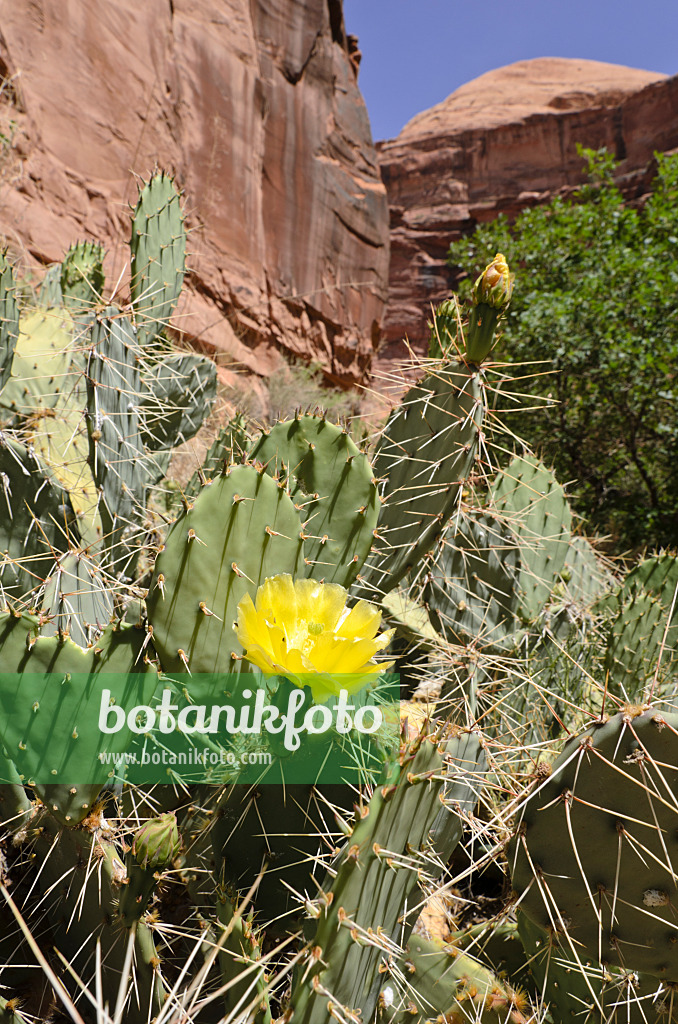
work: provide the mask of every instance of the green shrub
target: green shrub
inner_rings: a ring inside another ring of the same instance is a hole
[[[524,405],[511,423],[517,434],[530,437],[537,449],[554,464],[560,479],[573,481],[578,509],[599,529],[610,533],[620,548],[678,544],[678,476],[675,471],[678,448],[678,380],[678,220],[678,155],[657,156],[658,170],[649,199],[638,208],[625,202],[614,182],[615,161],[603,151],[583,150],[591,181],[568,199],[557,197],[548,204],[523,211],[512,226],[503,216],[449,247],[450,264],[481,269],[498,250],[505,253],[516,275],[516,286],[498,355],[513,362],[537,363],[525,391],[548,406],[535,417]],[[472,270],[464,286],[467,292],[475,275]]]

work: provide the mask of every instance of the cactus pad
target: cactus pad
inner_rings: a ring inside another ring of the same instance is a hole
[[[13,269],[7,258],[6,253],[2,252],[0,256],[0,393],[11,374],[13,357],[19,334],[19,320],[18,307],[16,299],[16,286]]]
[[[166,325],[176,305],[183,282],[185,266],[186,235],[179,195],[171,178],[161,172],[140,190],[137,205],[134,213],[130,246],[132,257],[131,293],[140,346],[149,345]]]
[[[86,312],[101,303],[105,280],[103,268],[104,250],[100,243],[82,242],[71,246],[62,262],[60,282],[64,305],[75,313]]]
[[[455,530],[451,525],[444,535],[424,591],[424,600],[429,608],[432,625],[450,642],[463,645],[475,640],[485,647],[501,647],[513,642],[513,636],[519,625],[520,597],[518,582],[520,575],[520,551],[513,533],[497,519],[488,513],[462,519]]]
[[[678,980],[678,930],[674,905],[678,860],[678,714],[630,706],[603,724],[595,724],[568,742],[553,768],[551,777],[528,798],[507,853],[515,892],[520,896],[522,911],[544,930],[553,929],[575,959],[591,957],[603,963],[639,970],[669,982]]]
[[[309,577],[349,587],[356,578],[372,545],[379,512],[379,500],[371,466],[366,455],[361,453],[345,430],[320,417],[304,416],[276,425],[256,442],[249,453],[251,459],[264,465],[267,472],[289,484],[293,499],[301,508],[305,523],[305,552]]]
[[[506,524],[516,536],[519,544],[521,557],[520,587],[521,591],[521,614],[528,621],[534,620],[542,609],[566,560],[570,538],[571,513],[562,486],[558,484],[553,473],[533,456],[516,456],[494,483],[493,492],[494,507],[503,515]]]
[[[375,476],[381,481],[380,494],[384,501],[379,522],[380,541],[378,551],[369,559],[366,580],[373,587],[383,592],[391,590],[423,557],[433,546],[457,504],[462,486],[474,465],[478,436],[483,420],[484,398],[479,374],[458,369],[440,369],[430,374],[407,392],[402,402],[391,414],[381,437],[374,462]]]
[[[100,512],[107,545],[112,548],[117,545],[143,499],[148,479],[148,467],[141,439],[137,408],[141,387],[135,332],[131,322],[112,307],[108,307],[97,319],[92,329],[92,344],[87,361],[87,422],[90,444],[90,466],[94,480],[101,493]]]
[[[243,653],[233,629],[239,601],[247,593],[253,595],[266,578],[284,572],[297,576],[303,573],[303,544],[299,514],[286,490],[269,476],[249,466],[239,466],[202,489],[195,502],[171,527],[163,549],[157,559],[147,601],[149,620],[153,627],[155,644],[165,670],[176,672],[230,672],[236,670],[235,660]]]
[[[40,622],[35,617],[0,614],[0,643],[3,653],[3,670],[12,680],[5,679],[0,695],[3,702],[0,717],[0,736],[24,783],[36,779],[36,792],[60,821],[73,824],[84,818],[112,770],[98,760],[101,749],[117,751],[125,740],[125,731],[106,737],[91,727],[92,708],[84,709],[84,695],[102,673],[115,675],[119,686],[124,679],[125,701],[132,706],[149,703],[157,684],[157,671],[143,659],[144,631],[131,626],[109,627],[93,647],[84,650],[67,638],[39,636]],[[56,776],[54,784],[44,782],[52,775]],[[55,676],[62,678],[56,685]]]
[[[208,358],[193,354],[180,353],[168,356],[154,365],[144,377],[144,386],[147,391],[139,405],[139,411],[143,421],[142,438],[147,448],[152,451],[168,449],[195,436],[208,413],[216,396],[217,377],[215,364]]]
[[[67,495],[50,477],[47,470],[32,452],[0,432],[0,571],[0,586],[6,595],[18,597],[42,584],[52,568],[54,559],[53,553],[68,550],[70,543],[78,543],[79,535],[75,513]]]
[[[50,618],[42,627],[40,635],[47,636],[66,634],[82,648],[86,648],[107,626],[113,614],[113,596],[102,575],[100,567],[82,552],[71,552],[59,559],[46,582],[42,599],[41,614]]]
[[[11,374],[0,394],[0,407],[12,416],[29,416],[43,410],[53,409],[62,402],[64,396],[68,396],[77,378],[71,372],[74,355],[73,339],[76,329],[70,314],[64,309],[50,308],[42,311],[33,311],[22,317],[11,366]]]

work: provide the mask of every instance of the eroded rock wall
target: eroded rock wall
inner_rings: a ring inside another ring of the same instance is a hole
[[[454,284],[454,274],[444,261],[450,241],[504,212],[511,218],[526,206],[545,201],[558,192],[566,192],[584,180],[583,163],[577,152],[577,143],[596,149],[604,146],[620,160],[619,181],[628,196],[638,197],[648,190],[652,175],[653,153],[678,148],[678,76],[670,78],[657,74],[598,62],[545,58],[518,63],[489,73],[462,87],[440,104],[412,119],[396,139],[378,144],[379,157],[391,211],[391,261],[389,302],[380,365],[406,352],[402,340],[406,334],[416,349],[425,345],[430,308],[448,295]]]
[[[223,355],[221,361],[262,373],[275,372],[281,349],[321,363],[327,377],[346,384],[362,378],[370,365],[386,295],[389,239],[387,203],[349,43],[345,39],[341,0],[58,0],[0,0],[0,133],[0,231],[13,251],[41,264],[59,260],[70,243],[79,238],[100,238],[109,248],[108,281],[125,280],[129,225],[128,206],[136,197],[136,176],[148,176],[156,164],[174,174],[185,194],[190,234],[189,280],[176,322],[194,342]]]

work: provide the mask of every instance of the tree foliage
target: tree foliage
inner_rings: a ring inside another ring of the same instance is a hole
[[[450,246],[449,263],[466,269],[477,268],[462,285],[462,291],[496,252],[504,252],[517,279],[498,356],[512,362],[535,363],[525,391],[547,403],[539,413],[518,410],[513,427],[554,463],[560,479],[571,481],[579,509],[596,528],[610,534],[621,548],[678,544],[678,155],[657,155],[658,172],[649,199],[639,208],[626,204],[614,182],[615,160],[604,151],[581,150],[588,163],[590,182],[568,199],[556,198],[548,204],[523,211],[512,226],[503,216]]]

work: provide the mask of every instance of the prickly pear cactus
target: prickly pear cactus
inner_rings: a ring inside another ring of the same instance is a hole
[[[234,631],[238,603],[248,593],[253,593],[265,579],[283,571],[297,576],[303,573],[304,542],[300,515],[283,484],[251,466],[236,466],[201,491],[195,500],[171,527],[155,566],[147,601],[149,621],[153,629],[154,642],[165,671],[200,673],[237,671],[242,650]]]
[[[136,704],[148,704],[157,688],[157,670],[143,659],[145,631],[129,626],[110,626],[98,639],[95,645],[84,650],[64,635],[40,636],[41,620],[33,616],[0,612],[0,647],[3,653],[3,672],[9,675],[0,691],[1,707],[0,738],[23,783],[34,786],[35,792],[62,824],[75,825],[86,817],[99,793],[108,780],[111,769],[98,760],[99,751],[104,748],[104,737],[91,727],[91,714],[85,714],[83,696],[90,694],[101,674],[111,674],[123,679],[124,688]],[[120,750],[120,741],[114,741],[111,750]],[[43,781],[56,775],[54,784]]]
[[[98,305],[102,305],[105,280],[103,268],[104,250],[100,243],[82,242],[71,246],[62,262],[60,281],[64,305],[75,314],[81,314],[92,310]]]
[[[678,558],[668,551],[657,556],[643,560],[627,574],[617,595],[604,603],[614,612],[605,658],[605,665],[612,689],[627,699],[644,699],[644,688],[649,686],[648,700],[665,694],[675,700],[675,670],[678,645]]]
[[[0,584],[5,597],[20,599],[42,583],[49,574],[54,562],[54,552],[66,551],[71,543],[78,543],[80,536],[75,511],[68,496],[33,452],[0,431],[0,499],[2,510],[0,517],[0,549],[3,553],[0,568]]]
[[[451,947],[446,948],[417,934],[411,938],[403,958],[395,964],[390,972],[385,972],[380,995],[378,1020],[379,1024],[410,1024],[414,1021],[431,1023],[443,1021],[455,1024],[471,1021],[481,1024],[497,1024],[509,1021],[513,1024],[525,1024],[529,1019],[525,1012],[529,1007],[527,996],[472,958]]]
[[[380,539],[375,553],[368,561],[364,573],[367,585],[384,594],[392,589],[412,570],[417,571],[425,554],[432,548],[458,501],[461,489],[474,466],[479,434],[482,426],[485,402],[480,374],[461,365],[457,368],[444,366],[431,372],[418,384],[414,385],[391,414],[379,441],[374,461],[375,477],[381,481],[380,494],[383,504],[379,522]]]
[[[545,931],[554,930],[575,961],[593,957],[597,962],[633,968],[672,983],[678,976],[678,940],[673,903],[676,857],[678,853],[678,811],[674,794],[678,791],[678,715],[660,709],[629,706],[608,720],[594,724],[567,743],[547,780],[536,787],[521,813],[507,853],[514,889],[524,913]]]
[[[446,531],[429,575],[423,596],[430,613],[432,625],[451,642],[459,644],[478,642],[486,649],[511,645],[520,626],[520,548],[513,534],[497,517],[486,512],[461,520]]]
[[[18,307],[16,299],[16,284],[12,266],[7,258],[7,254],[4,252],[0,254],[0,395],[11,373],[13,357],[19,334],[19,320]]]
[[[176,306],[183,283],[185,268],[186,234],[179,195],[171,178],[162,172],[140,189],[137,205],[134,214],[130,246],[132,259],[131,293],[140,346],[149,346],[167,325],[170,317]]]
[[[518,540],[521,557],[520,585],[521,593],[521,613],[527,622],[534,620],[544,606],[565,563],[570,540],[571,512],[562,487],[556,480],[554,474],[532,455],[515,457],[494,483],[492,490],[492,504]]]
[[[366,455],[360,452],[346,430],[331,423],[324,417],[300,416],[289,422],[278,423],[255,443],[250,452],[251,460],[263,464],[267,472],[289,485],[292,498],[303,510],[306,523],[305,557],[308,577],[350,586],[360,571],[374,541],[374,531],[377,525],[380,504],[372,468]]]

